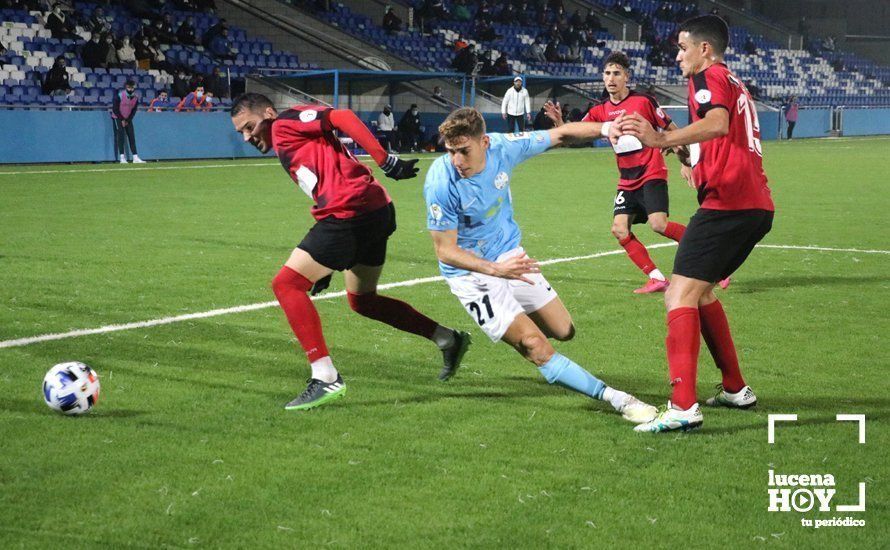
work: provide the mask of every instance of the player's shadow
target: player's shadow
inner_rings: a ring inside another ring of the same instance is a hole
[[[56,415],[60,414],[50,410],[39,398],[31,399],[13,399],[5,399],[0,402],[0,410],[17,413],[22,413],[44,415]],[[122,409],[109,408],[102,410],[95,409],[83,417],[99,419],[106,418],[131,418],[144,415],[145,411],[129,409]],[[81,418],[77,416],[71,416],[71,418]]]
[[[799,288],[811,286],[855,286],[867,284],[884,283],[890,282],[890,277],[876,275],[870,276],[813,275],[815,276],[788,276],[746,279],[731,286],[729,290],[741,293],[752,293],[777,289],[794,288]]]

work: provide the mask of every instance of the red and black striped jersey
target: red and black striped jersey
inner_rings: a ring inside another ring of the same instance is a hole
[[[620,175],[618,188],[624,190],[636,190],[649,180],[667,180],[667,168],[660,150],[639,144],[639,148],[631,151],[615,154]],[[628,96],[618,103],[613,103],[610,99],[591,108],[582,121],[592,122],[606,122],[614,120],[621,115],[639,113],[656,128],[665,129],[671,124],[671,120],[659,106],[656,100],[649,95],[631,91]]]
[[[762,153],[759,123],[756,108],[744,84],[722,62],[710,66],[689,79],[689,95],[688,100],[690,123],[700,120],[712,109],[721,108],[729,112],[729,131],[726,135],[703,142],[699,146],[699,154],[692,153],[693,169],[699,195],[699,202],[703,208],[719,210],[734,210],[757,209],[773,211],[774,207],[769,186],[762,165]]]
[[[280,113],[272,124],[272,146],[285,170],[299,186],[315,203],[311,211],[316,220],[332,217],[339,219],[350,218],[380,209],[391,202],[386,189],[374,178],[370,169],[359,161],[346,149],[335,135],[329,119],[331,109],[315,106],[299,106]]]

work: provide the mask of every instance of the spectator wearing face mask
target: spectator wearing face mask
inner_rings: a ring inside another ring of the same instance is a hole
[[[179,112],[183,110],[190,111],[195,111],[206,110],[210,108],[210,105],[207,101],[207,97],[203,86],[198,86],[195,90],[182,99],[175,109],[175,111]]]
[[[100,41],[102,36],[98,33],[94,33],[89,41],[82,48],[81,56],[83,63],[86,67],[95,68],[103,67],[104,60],[103,55],[103,45]]]
[[[42,91],[44,94],[51,95],[57,94],[61,92],[66,94],[72,91],[69,82],[69,76],[66,69],[66,60],[61,56],[56,58],[52,68],[47,73],[43,82]]]
[[[395,128],[394,116],[390,105],[385,105],[383,110],[378,116],[377,127],[381,142],[389,153],[393,153],[393,137]]]
[[[174,108],[177,105],[169,99],[169,93],[165,90],[161,90],[155,98],[152,99],[147,110],[149,112],[160,112]]]
[[[114,38],[111,34],[107,34],[104,38],[104,44],[102,54],[103,66],[107,68],[120,68],[120,62],[117,54],[117,50],[114,43]]]
[[[50,30],[53,38],[58,39],[80,39],[73,31],[75,25],[73,20],[64,14],[60,5],[57,3],[53,5],[52,10],[45,15],[45,27]]]
[[[400,134],[400,141],[402,150],[410,149],[410,152],[416,152],[422,140],[422,135],[418,105],[413,103],[400,120],[398,126]]]
[[[137,111],[140,98],[135,89],[135,82],[131,80],[126,82],[125,89],[120,91],[115,94],[112,107],[111,116],[114,126],[114,135],[120,163],[127,163],[125,137],[128,141],[133,163],[145,163],[139,157],[137,152],[133,122]]]
[[[180,67],[174,75],[174,79],[172,87],[172,93],[175,98],[184,98],[195,88],[190,86],[191,82],[190,76],[184,68]]]
[[[124,36],[121,41],[121,45],[117,50],[118,59],[123,68],[135,68],[137,67],[135,50],[131,44],[129,36]]]

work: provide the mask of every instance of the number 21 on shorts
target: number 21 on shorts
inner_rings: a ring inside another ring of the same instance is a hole
[[[494,316],[494,313],[488,293],[482,299],[475,302],[468,303],[466,307],[473,316],[480,327],[484,325],[487,320],[491,320]]]

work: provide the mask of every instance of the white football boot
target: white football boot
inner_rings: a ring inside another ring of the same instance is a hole
[[[119,162],[122,164],[126,164],[128,163],[126,155],[122,154],[119,157]]]
[[[618,408],[616,408],[617,412],[621,413],[624,419],[636,424],[641,424],[652,421],[657,415],[657,408],[646,403],[629,394],[628,393]]]
[[[139,154],[135,154],[134,153],[132,162],[138,164],[145,163],[147,162],[143,160],[137,155]]]
[[[750,386],[744,386],[738,393],[730,393],[723,389],[722,385],[717,385],[718,393],[713,397],[706,400],[706,405],[714,407],[723,407],[743,409],[751,408],[757,404],[757,398]]]
[[[697,402],[687,410],[675,409],[670,401],[669,401],[666,409],[662,410],[654,419],[648,422],[635,426],[633,431],[654,433],[679,430],[683,432],[700,428],[703,423],[703,416]]]

